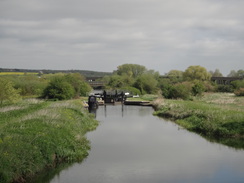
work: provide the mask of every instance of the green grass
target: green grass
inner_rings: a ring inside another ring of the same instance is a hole
[[[191,131],[196,132],[206,137],[210,138],[221,139],[222,142],[224,138],[225,139],[235,139],[236,141],[241,140],[243,141],[244,135],[244,97],[237,97],[233,95],[227,94],[212,94],[206,94],[200,98],[196,98],[192,101],[174,100],[167,100],[163,99],[153,102],[156,109],[155,115],[156,115],[174,120],[176,123],[182,126]],[[238,146],[244,149],[244,142]]]
[[[11,75],[36,75],[39,73],[27,72],[0,72],[0,76]]]
[[[127,98],[128,101],[151,101],[155,100],[158,96],[157,95],[149,94],[144,94],[146,95],[142,95],[138,97],[132,98]]]
[[[54,166],[58,163],[80,161],[88,155],[88,150],[90,149],[89,142],[85,137],[86,132],[95,129],[98,124],[96,120],[88,113],[83,109],[81,101],[75,100],[56,102],[48,102],[32,99],[11,106],[7,106],[0,108],[0,165],[0,182],[11,182],[13,181],[20,182],[27,178],[32,176],[46,168]]]

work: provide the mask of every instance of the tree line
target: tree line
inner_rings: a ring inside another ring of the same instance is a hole
[[[50,74],[65,73],[69,74],[70,73],[79,73],[84,76],[87,77],[104,77],[102,76],[113,74],[110,72],[100,72],[96,71],[82,70],[59,70],[45,69],[41,70],[31,69],[16,69],[4,68],[0,68],[0,73],[11,72],[15,72],[32,73],[39,73],[39,75],[44,74]]]
[[[37,97],[45,99],[58,100],[63,100],[75,98],[79,98],[81,96],[86,96],[92,89],[90,85],[86,82],[85,77],[78,73],[68,73],[70,74],[62,73],[55,74],[45,74],[41,76],[32,75],[14,76],[0,76],[0,104],[2,105],[5,103],[11,103],[15,102],[19,100],[23,97],[29,96]]]
[[[194,96],[200,96],[204,92],[233,92],[238,96],[244,96],[244,80],[233,81],[230,85],[217,85],[211,81],[211,76],[221,76],[221,74],[217,68],[214,72],[210,71],[207,71],[206,68],[199,66],[190,66],[184,71],[172,70],[162,76],[157,71],[149,70],[144,66],[136,64],[124,64],[117,67],[117,70],[102,77],[102,81],[106,84],[105,89],[112,89],[127,91],[134,95],[153,94],[158,94],[170,99],[190,99]],[[66,73],[44,74],[42,73],[37,75],[5,76],[0,76],[0,102],[2,106],[4,103],[17,101],[22,97],[29,96],[33,96],[47,99],[58,100],[63,100],[85,96],[92,90],[91,86],[87,83],[85,77],[79,73]],[[232,77],[244,77],[244,70],[239,70],[237,71],[231,71],[230,73]]]
[[[190,99],[194,96],[200,96],[204,92],[235,92],[235,94],[240,96],[244,95],[244,80],[237,81],[233,81],[230,85],[218,85],[210,80],[212,76],[219,77],[223,76],[217,68],[215,71],[208,71],[203,67],[198,65],[196,66],[190,66],[184,71],[176,70],[172,70],[162,76],[157,72],[153,70],[149,70],[145,67],[141,65],[133,64],[124,64],[119,66],[118,66],[116,71],[114,71],[112,75],[103,77],[103,81],[108,84],[106,86],[107,89],[117,89],[126,90],[131,93],[135,94],[159,94],[166,98],[173,99]],[[239,70],[237,71],[232,71],[229,76],[234,77],[244,77],[244,70]]]

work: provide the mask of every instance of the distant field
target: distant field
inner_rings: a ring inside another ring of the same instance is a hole
[[[39,73],[29,72],[0,72],[0,75],[36,75]]]

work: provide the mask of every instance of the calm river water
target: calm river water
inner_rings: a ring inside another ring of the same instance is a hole
[[[114,105],[116,106],[109,105],[105,106],[100,106],[96,113],[96,119],[100,121],[100,124],[96,130],[87,134],[87,136],[91,143],[91,150],[87,159],[81,163],[76,163],[62,171],[51,180],[51,183],[185,183],[240,183],[244,183],[244,150],[236,150],[220,144],[212,143],[194,133],[189,132],[181,128],[172,122],[166,121],[152,115],[153,109],[149,107],[130,106]]]

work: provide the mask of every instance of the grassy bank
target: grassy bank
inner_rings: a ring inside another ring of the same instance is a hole
[[[0,182],[23,182],[25,178],[32,176],[46,168],[54,166],[58,163],[63,162],[67,162],[80,161],[88,155],[89,146],[89,142],[84,136],[87,131],[94,130],[97,125],[97,121],[93,118],[83,109],[81,101],[75,100],[56,102],[48,102],[32,99],[11,106],[7,106],[0,108],[0,173]]]
[[[192,101],[174,100],[167,100],[163,99],[155,101],[154,105],[156,109],[155,115],[156,115],[174,120],[178,124],[191,131],[196,132],[206,137],[211,138],[219,139],[221,141],[225,141],[225,144],[227,144],[231,141],[236,141],[240,140],[243,142],[238,144],[238,147],[244,148],[243,137],[244,139],[244,98],[235,96],[230,94],[223,94],[215,93],[213,94],[206,94],[200,98],[196,98]]]

